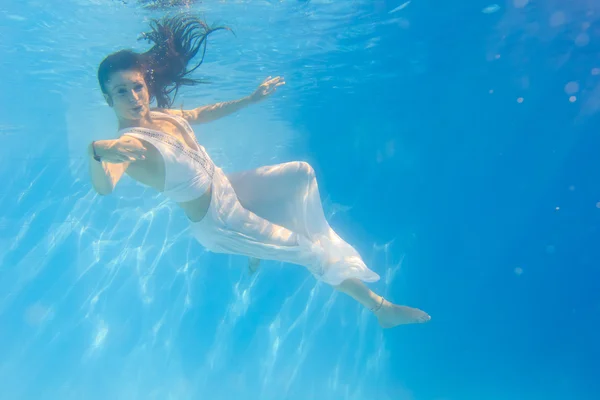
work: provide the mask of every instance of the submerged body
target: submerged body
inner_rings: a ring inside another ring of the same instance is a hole
[[[163,112],[151,111],[150,118],[162,125],[167,120],[178,130],[177,136],[167,134],[156,129],[140,127],[122,129],[119,133],[121,137],[128,136],[150,151],[145,159],[130,165],[127,172],[134,178],[163,192],[166,196],[180,204],[192,224],[192,233],[202,245],[213,252],[244,255],[255,258],[289,262],[307,267],[318,278],[332,285],[338,285],[346,279],[358,279],[369,282],[377,281],[379,276],[367,268],[357,252],[334,232],[326,220],[321,203],[314,171],[309,164],[302,162],[292,162],[241,172],[228,176],[214,164],[205,150],[197,141],[193,130],[184,118]]]
[[[99,80],[107,102],[114,110],[119,122],[119,135],[117,139],[92,142],[89,147],[91,181],[96,191],[104,195],[110,194],[125,173],[137,181],[161,192],[180,206],[190,221],[192,235],[208,250],[218,253],[236,254],[249,257],[251,271],[256,270],[259,260],[266,259],[305,266],[316,278],[349,295],[373,312],[383,328],[404,324],[428,322],[430,318],[425,312],[417,309],[393,304],[368,289],[363,282],[379,281],[379,276],[366,266],[359,253],[331,228],[324,215],[315,174],[310,165],[304,162],[290,162],[227,175],[215,165],[206,151],[199,143],[190,124],[208,122],[228,115],[265,98],[285,82],[280,78],[267,78],[251,96],[239,100],[183,111],[164,108],[150,111],[151,92],[146,82],[149,78],[158,97],[167,91],[158,85],[157,70],[149,69],[139,62],[139,55],[129,52],[120,52],[106,58],[100,66]],[[179,50],[150,60],[154,62],[183,53]],[[166,21],[185,32],[190,27],[180,22]],[[162,72],[170,73],[168,64]]]
[[[132,178],[161,192],[179,205],[190,220],[192,234],[205,248],[216,253],[236,254],[251,257],[251,265],[260,259],[280,261],[304,266],[318,279],[354,297],[377,314],[382,326],[389,327],[401,324],[426,322],[430,316],[417,309],[393,305],[370,291],[361,282],[376,282],[380,276],[368,268],[356,250],[342,239],[328,224],[323,211],[315,175],[310,165],[304,162],[290,162],[227,175],[213,163],[203,147],[199,144],[191,127],[185,119],[163,110],[149,112],[146,123],[121,129],[117,140],[143,150],[143,157],[129,162],[125,171]]]
[[[151,127],[124,128],[119,131],[120,138],[124,135],[133,141],[137,141],[136,145],[146,149],[144,159],[131,163],[126,171],[129,176],[136,180],[161,192],[172,200],[178,203],[185,213],[190,221],[196,222],[201,220],[207,212],[210,204],[212,192],[212,182],[215,166],[203,147],[199,145],[191,128],[185,119],[162,112],[151,112]]]

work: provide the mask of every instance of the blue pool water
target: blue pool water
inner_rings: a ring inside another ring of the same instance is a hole
[[[212,24],[228,24],[236,33],[218,32],[210,39],[205,63],[197,73],[213,83],[184,90],[177,103],[187,107],[246,96],[268,75],[283,75],[288,83],[266,102],[199,129],[200,139],[223,169],[232,170],[301,159],[314,165],[330,224],[357,249],[382,279],[371,287],[392,300],[424,309],[433,317],[428,324],[381,330],[373,316],[296,266],[265,262],[256,276],[247,276],[245,258],[209,254],[189,236],[185,216],[159,195],[125,178],[111,197],[95,196],[88,179],[85,145],[94,139],[111,137],[117,125],[96,84],[96,67],[105,55],[123,47],[145,50],[147,44],[135,40],[151,18],[163,16],[165,9],[146,7],[132,0],[22,0],[0,4],[0,138],[0,348],[0,399],[314,399],[333,400],[600,399],[600,349],[597,332],[600,322],[600,138],[597,131],[600,106],[600,5],[592,1],[435,2],[426,0],[204,1],[188,6]]]

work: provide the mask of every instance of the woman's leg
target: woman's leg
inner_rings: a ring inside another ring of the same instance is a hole
[[[323,280],[338,290],[347,294],[375,313],[382,327],[388,328],[402,324],[427,322],[430,318],[427,314],[417,309],[392,304],[368,289],[362,281],[375,281],[380,277],[366,267],[354,249],[340,239],[328,245],[310,240],[307,235],[327,240],[332,235],[339,238],[328,225],[323,214],[318,192],[310,194],[310,190],[316,190],[316,181],[313,173],[306,174],[300,169],[294,167],[291,171],[301,171],[295,179],[288,179],[294,175],[245,173],[233,179],[238,185],[244,181],[244,188],[240,192],[247,205],[276,220],[288,223],[288,227],[276,224],[246,209],[239,200],[227,177],[215,175],[217,189],[213,191],[215,212],[207,216],[207,220],[198,224],[201,228],[195,234],[211,250],[218,252],[245,255],[255,259],[270,259],[304,265],[319,279]],[[291,204],[299,215],[285,217],[287,210],[278,209],[282,203]],[[306,221],[294,226],[298,229],[307,228],[304,235],[289,229],[294,221]],[[317,232],[310,227],[326,224],[326,232]],[[288,168],[275,168],[281,171],[290,172]],[[275,184],[275,179],[280,179],[280,185]],[[299,190],[302,195],[292,195]],[[267,167],[271,172],[275,167]],[[329,233],[325,238],[323,233]]]
[[[266,219],[245,208],[238,198],[234,188],[222,170],[216,169],[213,178],[213,189],[210,209],[206,216],[192,227],[195,236],[206,248],[214,252],[238,254],[260,259],[269,259],[303,265],[325,282],[335,286],[350,277],[370,282],[378,280],[379,276],[368,268],[354,249],[340,238],[329,228],[324,232],[318,232],[310,228],[326,223],[324,216],[319,216],[320,202],[318,206],[307,206],[308,201],[291,200],[286,203],[303,205],[293,214],[280,206],[285,199],[284,194],[275,195],[280,201],[272,202],[268,211],[263,211],[278,222],[277,217],[289,216],[282,222],[288,222],[287,226]],[[270,201],[258,199],[270,198],[271,193],[276,193],[278,189],[275,185],[272,191],[263,186],[264,191],[254,192],[254,205],[260,206]],[[294,218],[298,221],[308,222],[296,225],[297,230],[290,229]],[[248,178],[247,182],[256,183],[256,187],[260,187],[260,179]],[[288,180],[282,179],[282,186],[294,187]],[[312,197],[305,193],[302,197]],[[290,177],[286,173],[282,177]],[[301,227],[307,227],[309,232]]]
[[[430,316],[426,313],[418,309],[405,306],[392,304],[366,287],[364,283],[355,279],[347,279],[334,288],[350,296],[375,314],[381,327],[386,328],[391,328],[403,324],[424,323],[430,321]]]
[[[253,213],[275,224],[283,226],[292,231],[304,234],[310,238],[310,231],[320,231],[325,232],[330,230],[322,208],[315,174],[313,169],[307,162],[289,162],[281,164],[266,166],[251,170],[236,172],[227,175],[242,206]],[[248,264],[249,272],[252,274],[256,272],[260,264],[260,260],[250,256]],[[306,215],[311,215],[311,223],[307,222]],[[312,225],[310,230],[308,225]]]
[[[227,176],[241,204],[247,209],[264,219],[310,237],[315,234],[328,234],[330,227],[324,215],[315,173],[312,167],[307,162],[289,162],[281,164],[266,166],[251,170],[232,173]]]
[[[233,187],[238,198],[243,207],[264,219],[307,237],[312,240],[319,240],[327,253],[331,255],[333,259],[342,259],[351,260],[350,264],[354,263],[363,264],[357,251],[340,237],[330,226],[325,217],[322,205],[316,177],[314,170],[308,163],[295,161],[269,166],[265,166],[252,170],[238,172],[227,175],[228,179]],[[252,273],[258,266],[258,260],[250,259],[249,268]],[[365,280],[372,281],[380,278],[373,273]],[[329,269],[333,273],[344,272],[339,269]],[[364,270],[365,265],[357,267]]]
[[[213,179],[213,189],[210,209],[206,216],[200,221],[192,225],[192,232],[201,244],[213,252],[243,255],[251,257],[250,270],[255,268],[256,259],[265,259],[286,262],[306,266],[313,274],[321,275],[323,267],[327,264],[327,257],[318,245],[303,235],[260,217],[244,207],[239,201],[234,190],[229,181],[221,170],[216,170]],[[277,204],[273,204],[272,208],[277,208]]]

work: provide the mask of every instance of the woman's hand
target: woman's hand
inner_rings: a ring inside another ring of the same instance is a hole
[[[278,76],[273,78],[274,77],[269,76],[261,83],[255,91],[250,97],[252,101],[258,102],[264,99],[273,93],[274,93],[276,88],[280,86],[286,84],[283,78]]]
[[[127,162],[131,162],[145,159],[145,155],[146,149],[139,140],[131,137],[123,136],[116,140],[101,140],[94,143],[95,151],[102,161],[109,163],[117,164]]]

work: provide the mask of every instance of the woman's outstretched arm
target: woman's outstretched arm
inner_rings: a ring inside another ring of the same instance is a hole
[[[282,77],[268,77],[261,83],[254,93],[241,99],[204,106],[202,106],[189,110],[181,110],[171,109],[162,111],[181,116],[191,123],[196,124],[208,123],[232,114],[250,105],[258,102],[264,99],[274,92],[277,87],[286,84]]]

